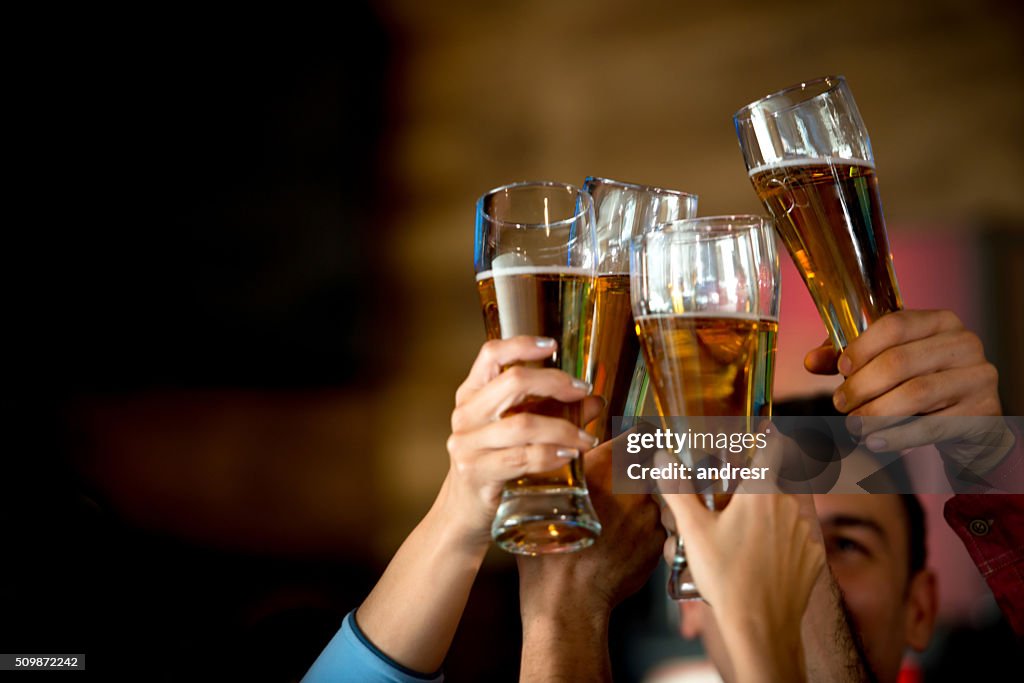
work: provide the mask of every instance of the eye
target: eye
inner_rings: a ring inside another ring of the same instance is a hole
[[[829,550],[836,553],[842,553],[847,554],[854,553],[866,556],[870,555],[869,551],[864,545],[849,537],[835,536],[830,541],[830,546]]]

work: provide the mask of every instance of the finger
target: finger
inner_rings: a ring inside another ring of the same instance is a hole
[[[520,413],[488,424],[484,427],[468,432],[455,432],[449,438],[448,447],[453,456],[457,453],[470,453],[482,451],[517,447],[529,444],[548,444],[577,449],[583,451],[593,448],[597,443],[597,438],[588,434],[567,420],[529,413]]]
[[[765,419],[757,426],[757,433],[763,436],[765,447],[755,447],[750,463],[750,468],[767,468],[768,478],[760,483],[769,485],[773,490],[778,476],[778,472],[781,468],[784,462],[786,436],[776,428],[770,420]],[[746,480],[740,484],[755,484],[755,480]]]
[[[672,514],[670,507],[667,504],[660,508],[660,523],[665,528],[668,533],[672,534],[676,532],[675,520]]]
[[[582,424],[587,425],[599,417],[603,412],[607,403],[604,398],[600,396],[589,396],[584,398],[581,407],[581,420]]]
[[[479,479],[492,482],[505,482],[530,474],[557,471],[579,455],[577,451],[570,453],[565,449],[549,444],[529,444],[526,445],[492,451],[479,455],[467,467],[471,468]]]
[[[500,418],[507,410],[529,398],[551,398],[567,403],[578,402],[590,393],[592,387],[584,381],[574,378],[564,371],[552,368],[533,368],[522,366],[513,366],[480,388],[456,407],[452,414],[452,431],[457,432],[468,431],[479,428]]]
[[[988,386],[988,377],[977,368],[957,368],[909,379],[883,395],[857,408],[854,414],[863,418],[882,416],[886,417],[901,416],[906,417],[931,413],[961,404],[970,405],[974,402],[973,395],[985,392]]]
[[[676,535],[673,533],[668,535],[663,545],[663,556],[667,565],[671,567],[675,559],[676,551],[678,540]]]
[[[515,362],[536,361],[551,357],[557,348],[556,340],[549,338],[523,335],[507,339],[486,341],[482,346],[474,362],[466,379],[456,392],[456,405],[458,405],[470,395],[500,374],[503,368]]]
[[[687,480],[658,480],[658,486],[662,499],[670,510],[675,522],[675,528],[685,537],[689,535],[691,531],[707,525],[711,520],[713,513],[707,509],[697,496],[692,494],[692,487]],[[655,466],[664,467],[670,460],[667,454],[660,452],[655,458]],[[691,492],[679,493],[689,486]]]
[[[657,479],[657,491],[664,496],[666,494],[693,494],[695,491],[690,480],[680,478],[676,479]],[[657,450],[654,455],[652,465],[657,468],[663,469],[674,463],[679,461],[665,450]]]
[[[872,324],[856,339],[849,344],[838,360],[838,369],[843,375],[848,376],[857,371],[886,349],[940,333],[962,329],[963,325],[957,316],[952,311],[919,311],[903,310],[884,315]]]
[[[814,374],[827,375],[833,375],[838,373],[836,365],[839,357],[839,353],[827,340],[821,346],[808,352],[805,357],[804,362],[805,369]]]
[[[817,515],[813,500],[813,495],[809,494],[793,494],[792,498],[796,501],[799,517],[806,521],[809,537],[819,545],[823,543],[823,536],[820,523]]]
[[[844,422],[847,430],[853,436],[859,437],[861,442],[870,434],[877,431],[912,419],[912,416],[871,416],[855,413],[846,417]]]
[[[972,439],[982,443],[988,441],[997,445],[1001,445],[1001,438],[1005,432],[1005,424],[1001,418],[957,415],[954,411],[947,409],[930,415],[919,417],[898,426],[873,432],[865,439],[865,446],[874,452],[897,451],[954,440]]]
[[[965,330],[943,332],[921,339],[886,348],[850,376],[835,391],[834,402],[838,411],[849,412],[912,378],[944,370],[977,365],[984,360],[984,352],[976,335]]]

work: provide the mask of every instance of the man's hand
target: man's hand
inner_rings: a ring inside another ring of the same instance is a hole
[[[602,527],[602,534],[591,547],[572,554],[530,557],[518,556],[521,613],[524,629],[521,680],[610,680],[607,639],[608,620],[612,608],[643,585],[655,568],[666,535],[659,523],[659,507],[649,495],[611,495],[612,442],[607,442],[585,455],[585,467],[590,495]]]
[[[839,356],[829,345],[814,349],[805,356],[805,368],[816,374],[842,373],[846,378],[836,391],[832,399],[838,411],[848,413],[847,429],[861,436],[866,446],[873,451],[900,451],[934,443],[945,456],[980,473],[993,467],[1014,442],[1002,419],[977,419],[981,416],[1001,416],[997,369],[987,361],[980,339],[966,328],[952,311],[924,311],[906,310],[887,314],[874,323]]]

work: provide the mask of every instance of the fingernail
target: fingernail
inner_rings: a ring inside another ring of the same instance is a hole
[[[578,449],[568,448],[560,448],[556,450],[556,456],[563,458],[574,458],[578,457],[579,453]]]
[[[541,337],[536,337],[535,342],[536,346],[540,348],[549,348],[554,347],[556,342],[553,338]]]
[[[839,359],[837,365],[838,370],[845,376],[849,375],[852,370],[852,362],[846,354],[845,351]]]
[[[865,443],[870,450],[877,452],[885,451],[888,445],[886,439],[876,436],[870,436]]]
[[[584,430],[579,430],[579,438],[591,444],[591,446],[597,446],[600,441],[598,437],[591,435]]]
[[[846,422],[848,431],[852,434],[860,435],[863,426],[863,422],[861,418],[857,416],[850,416]]]
[[[841,412],[844,412],[847,404],[846,399],[844,394],[841,390],[837,390],[833,396],[833,402],[836,409]]]
[[[577,389],[584,390],[589,394],[592,390],[592,386],[588,382],[578,379],[573,378],[572,381],[572,386]]]

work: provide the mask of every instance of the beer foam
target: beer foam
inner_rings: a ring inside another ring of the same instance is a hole
[[[671,318],[691,318],[720,319],[725,318],[745,320],[756,322],[778,322],[777,317],[768,316],[752,313],[729,311],[694,311],[680,313],[676,312],[647,314],[635,317],[636,321],[643,320],[670,319]]]
[[[501,277],[523,275],[538,275],[555,274],[581,276],[589,278],[596,277],[592,269],[567,266],[512,266],[504,268],[494,268],[476,274],[476,280],[479,281],[494,277]]]
[[[848,159],[840,157],[824,157],[822,158],[812,158],[784,159],[756,167],[748,172],[748,176],[752,177],[756,174],[764,171],[790,167],[820,165],[832,166],[837,165],[845,165],[866,167],[873,170],[875,166],[873,162],[855,159]]]

